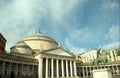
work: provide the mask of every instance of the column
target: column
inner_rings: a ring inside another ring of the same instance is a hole
[[[66,60],[66,76],[69,77],[68,72],[68,60]]]
[[[48,78],[48,58],[46,58],[46,78]],[[42,78],[42,77],[41,76],[41,78]]]
[[[92,70],[90,66],[90,77],[92,77]]]
[[[54,77],[54,70],[53,67],[54,69],[53,59],[51,59],[51,77]]]
[[[43,65],[42,67],[43,63],[43,58],[40,57],[38,60],[39,60],[38,71],[38,76],[39,74],[38,78],[42,78],[42,69]]]
[[[85,76],[85,74],[84,67],[82,67],[83,75],[84,78]]]
[[[77,76],[76,65],[76,61],[74,61],[74,74],[76,78]]]
[[[112,66],[113,75],[115,75],[115,73],[114,66]]]
[[[116,66],[116,72],[118,76],[120,71],[117,65]]]
[[[23,77],[24,75],[25,74],[23,68],[24,70],[24,65],[22,63],[22,65],[21,68],[22,66],[21,71],[22,71],[21,74]]]
[[[32,67],[32,78],[34,78],[34,64]]]
[[[111,70],[110,66],[108,66],[108,69]]]
[[[63,60],[61,60],[62,72],[62,77],[64,77],[64,65]]]
[[[11,61],[10,63],[9,74],[10,76],[11,72]]]
[[[86,75],[88,78],[88,71],[86,66]]]
[[[5,61],[3,61],[2,71],[2,75],[4,75],[5,69]]]
[[[72,66],[72,59],[70,62],[70,69],[71,77],[73,77],[73,73]]]
[[[15,73],[16,77],[18,73],[18,64],[16,62],[16,75]]]
[[[59,77],[59,68],[58,63],[58,59],[56,59],[56,65],[57,73],[57,77]]]
[[[27,78],[29,75],[29,65],[27,65]]]

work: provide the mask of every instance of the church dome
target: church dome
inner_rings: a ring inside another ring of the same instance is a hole
[[[37,33],[35,34],[24,38],[17,42],[19,43],[16,44],[20,43],[24,43],[30,47],[33,51],[38,52],[45,50],[48,50],[53,49],[58,47],[58,43],[53,39],[47,36],[40,32],[41,33]]]
[[[16,45],[11,48],[11,52],[12,54],[16,53],[23,54],[33,54],[33,52],[31,48],[26,44],[24,42],[20,42],[16,44]]]

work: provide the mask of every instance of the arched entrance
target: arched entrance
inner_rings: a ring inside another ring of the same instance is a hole
[[[15,78],[14,71],[11,71],[10,78]]]

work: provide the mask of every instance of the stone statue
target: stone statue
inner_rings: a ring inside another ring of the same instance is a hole
[[[93,65],[95,65],[95,68],[98,69],[98,65],[99,63],[103,63],[104,64],[104,68],[105,68],[105,64],[108,60],[106,54],[107,53],[101,53],[101,49],[100,48],[97,52],[97,56],[93,61]]]

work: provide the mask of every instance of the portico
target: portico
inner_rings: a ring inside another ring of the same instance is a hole
[[[36,55],[36,59],[37,58],[39,59],[39,63],[38,67],[39,65],[38,69],[39,67],[38,73],[39,71],[39,78],[77,78],[76,69],[76,62],[74,58],[75,58],[73,54],[70,53],[65,51],[64,49],[58,48],[47,52],[41,52],[40,54]],[[60,53],[55,53],[58,52]]]

